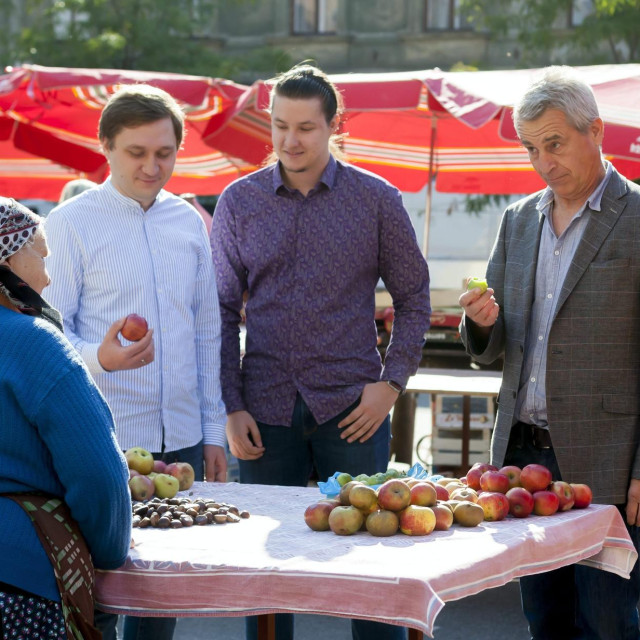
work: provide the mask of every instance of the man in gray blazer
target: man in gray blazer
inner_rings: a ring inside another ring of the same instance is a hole
[[[514,110],[514,124],[534,168],[549,186],[507,208],[487,268],[488,291],[473,289],[459,297],[465,313],[460,330],[468,351],[478,362],[489,363],[504,356],[504,370],[491,452],[494,465],[539,463],[551,468],[555,480],[589,484],[596,502],[617,505],[625,518],[632,538],[638,550],[640,509],[640,188],[620,175],[600,154],[604,128],[592,90],[567,67],[550,67],[523,97]],[[577,565],[521,579],[523,607],[533,639],[591,638],[624,640],[639,639],[637,605],[640,595],[640,573],[636,562],[630,581],[608,572]]]

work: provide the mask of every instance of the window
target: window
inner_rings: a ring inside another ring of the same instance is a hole
[[[293,11],[292,30],[293,34],[335,33],[337,25],[337,16],[338,0],[293,0]]]
[[[585,18],[594,13],[595,9],[593,0],[572,0],[571,5],[569,19],[569,26],[572,27],[579,26],[584,22]]]
[[[466,30],[474,28],[469,18],[469,14],[461,8],[461,4],[459,0],[425,0],[425,30]]]

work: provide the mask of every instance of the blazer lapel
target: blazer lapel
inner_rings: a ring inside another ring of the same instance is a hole
[[[626,205],[626,201],[622,197],[626,192],[626,186],[615,170],[606,188],[601,201],[601,211],[592,212],[591,216],[575,254],[566,276],[555,311],[555,317],[590,264],[613,228]]]
[[[524,311],[523,316],[523,329],[529,326],[530,317],[533,304],[535,289],[535,278],[537,269],[538,255],[542,230],[545,218],[543,213],[534,208],[532,212],[532,215],[528,216],[527,227],[521,236],[530,240],[523,248],[523,255],[522,257],[524,261],[523,280],[521,289],[523,298],[522,307]]]

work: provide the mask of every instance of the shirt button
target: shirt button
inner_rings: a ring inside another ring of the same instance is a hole
[[[560,254],[560,251],[556,250],[554,253],[556,256]]]
[[[535,377],[531,377],[530,381],[533,383],[537,382],[536,381],[536,378]]]
[[[541,341],[543,340],[543,336],[541,334],[539,337],[538,335],[538,340]]]
[[[547,296],[548,299],[551,299],[552,298],[552,294],[550,293],[548,293]]]

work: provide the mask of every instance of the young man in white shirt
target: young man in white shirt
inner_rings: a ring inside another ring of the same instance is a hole
[[[65,333],[82,356],[114,413],[119,444],[124,450],[138,445],[167,461],[191,462],[198,480],[222,481],[226,480],[225,429],[226,417],[219,384],[220,318],[212,261],[205,225],[194,207],[163,189],[172,173],[183,136],[184,114],[170,94],[149,85],[131,85],[112,95],[100,117],[99,138],[112,175],[103,183],[54,208],[45,224],[52,253],[47,264],[53,280],[46,297],[62,313]],[[171,640],[176,619],[158,618],[126,618],[124,640]],[[138,342],[128,342],[119,334],[129,313],[145,316],[151,329]],[[115,637],[115,629],[102,629],[106,639]]]

